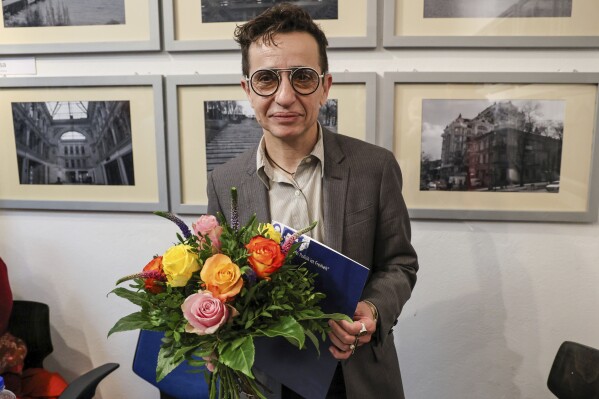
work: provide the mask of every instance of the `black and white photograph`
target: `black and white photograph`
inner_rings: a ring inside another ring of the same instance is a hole
[[[453,191],[558,193],[561,168],[562,147],[564,132],[565,102],[561,100],[497,100],[425,99],[422,103],[422,117],[420,191],[440,190]]]
[[[227,1],[217,0],[201,0],[202,18],[202,23],[234,22],[247,21],[257,16],[275,4],[283,2],[291,2],[303,8],[311,15],[313,19],[323,20],[338,19],[338,0],[255,0],[251,1],[245,0],[231,0]]]
[[[64,26],[113,25],[120,25],[125,24],[125,0],[2,0],[4,20],[4,27],[31,27]]]
[[[544,18],[571,17],[572,13],[572,0],[424,0],[424,18]]]
[[[65,184],[70,185],[135,185],[131,128],[130,101],[59,101],[55,102],[12,102],[13,121],[20,185],[35,185]]]
[[[228,100],[224,101],[204,101],[204,110],[205,120],[207,172],[211,171],[217,166],[237,156],[256,145],[262,137],[262,128],[255,119],[255,114],[248,101]],[[330,99],[321,107],[319,118],[321,125],[331,131],[336,133],[338,124],[337,117],[337,99]]]

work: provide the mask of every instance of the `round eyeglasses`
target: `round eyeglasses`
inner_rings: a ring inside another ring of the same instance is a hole
[[[249,77],[245,77],[246,81],[249,81],[251,87],[254,92],[260,96],[266,97],[274,94],[279,88],[281,81],[281,72],[289,72],[289,79],[292,87],[299,95],[309,95],[315,92],[318,88],[320,84],[320,80],[325,76],[325,73],[319,75],[317,71],[312,68],[306,67],[298,67],[296,68],[283,68],[261,69],[256,71]]]

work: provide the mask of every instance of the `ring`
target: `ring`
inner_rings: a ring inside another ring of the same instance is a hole
[[[362,322],[360,322],[361,326],[361,328],[357,336],[358,337],[359,337],[363,336],[367,334],[367,330],[364,323]]]
[[[349,347],[349,348],[352,352],[353,355],[354,352],[356,347],[355,344],[351,344]]]

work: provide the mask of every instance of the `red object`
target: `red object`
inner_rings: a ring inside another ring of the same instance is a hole
[[[0,257],[0,336],[6,332],[13,304],[13,299],[9,281],[8,276],[7,267],[3,260]]]

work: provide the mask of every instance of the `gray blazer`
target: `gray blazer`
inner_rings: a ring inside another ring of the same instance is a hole
[[[386,149],[323,129],[325,157],[323,183],[325,244],[366,266],[370,271],[369,279],[362,294],[362,300],[368,300],[375,304],[379,312],[379,322],[371,344],[359,347],[353,356],[342,363],[348,399],[381,398],[404,399],[400,371],[392,331],[394,325],[415,284],[418,267],[417,256],[410,242],[411,234],[410,223],[405,203],[401,194],[402,180],[400,168],[393,154]],[[238,188],[240,222],[245,223],[255,212],[259,221],[270,221],[268,191],[256,173],[256,147],[223,165],[215,168],[208,178],[208,214],[220,212],[230,221],[230,187]]]

